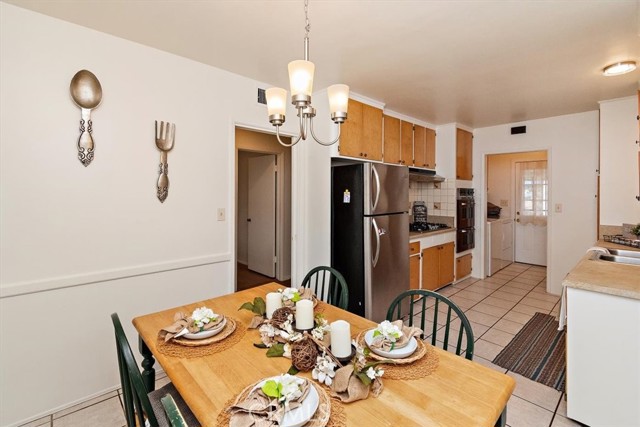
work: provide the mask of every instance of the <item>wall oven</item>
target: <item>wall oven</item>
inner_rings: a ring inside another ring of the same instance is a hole
[[[459,188],[457,191],[457,206],[456,229],[457,227],[456,252],[458,253],[475,248],[475,211],[474,190],[470,188]]]

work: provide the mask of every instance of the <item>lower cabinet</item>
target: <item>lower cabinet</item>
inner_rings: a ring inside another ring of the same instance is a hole
[[[454,274],[454,259],[455,253],[454,242],[433,246],[422,250],[422,289],[435,290],[453,282],[455,277]]]
[[[456,259],[456,279],[459,280],[471,274],[472,270],[472,254],[467,254]]]

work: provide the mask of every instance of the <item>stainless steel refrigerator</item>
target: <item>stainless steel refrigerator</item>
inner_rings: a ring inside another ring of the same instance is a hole
[[[352,164],[336,164],[332,166],[332,199],[331,266],[344,275],[349,288],[349,311],[377,322],[384,320],[389,305],[396,296],[409,288],[409,237],[408,194],[409,176],[407,167],[367,163]]]

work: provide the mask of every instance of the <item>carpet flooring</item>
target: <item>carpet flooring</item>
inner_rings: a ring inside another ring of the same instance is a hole
[[[542,313],[536,313],[533,317],[494,359],[493,363],[538,382],[554,388],[560,391],[564,391],[566,375],[566,349],[565,345],[566,331],[558,331],[558,322],[553,316]]]

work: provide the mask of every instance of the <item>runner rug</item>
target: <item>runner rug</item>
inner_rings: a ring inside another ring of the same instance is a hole
[[[566,374],[565,331],[558,331],[558,321],[551,315],[540,313],[536,313],[501,352],[493,360],[494,364],[561,391],[564,391]]]

